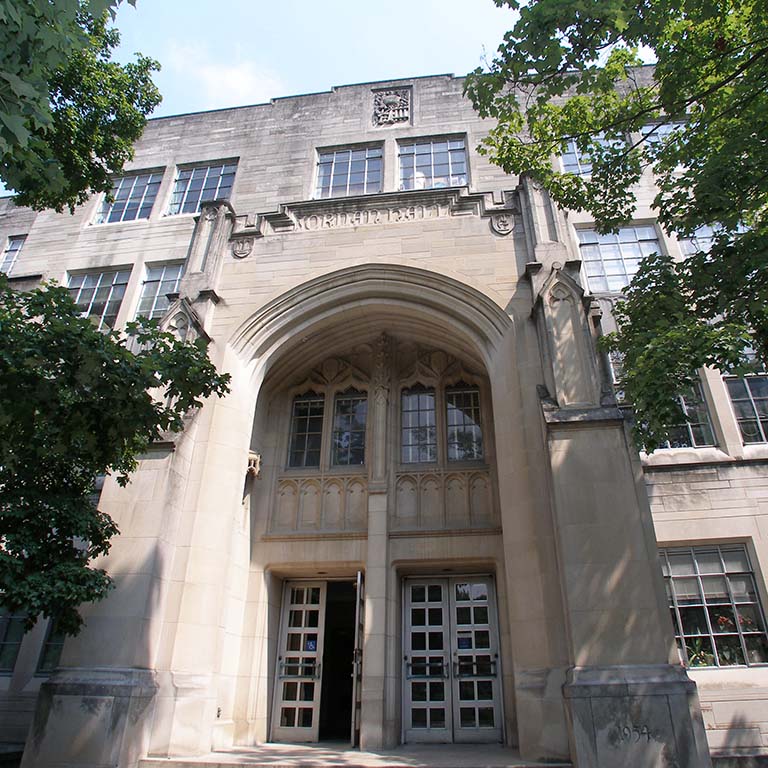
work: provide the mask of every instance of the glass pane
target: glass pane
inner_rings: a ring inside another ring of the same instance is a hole
[[[745,664],[743,653],[738,635],[726,635],[716,637],[717,655],[719,663],[724,666]]]
[[[419,702],[427,700],[427,682],[411,682],[411,697],[413,701],[419,701]]]
[[[688,659],[688,665],[692,667],[707,666],[711,666],[715,665],[715,658],[711,640],[707,637],[685,638],[685,646]]]
[[[415,708],[411,710],[412,728],[427,728],[427,714],[425,709],[418,709]]]

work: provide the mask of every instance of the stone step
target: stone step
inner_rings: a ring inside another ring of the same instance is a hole
[[[344,745],[321,746],[289,744],[271,744],[262,746],[232,748],[198,757],[172,758],[148,757],[140,761],[139,768],[230,768],[236,766],[263,766],[267,768],[572,768],[571,763],[539,762],[521,759],[517,751],[497,745],[480,744],[403,746],[395,750],[383,752],[364,752],[350,749]]]

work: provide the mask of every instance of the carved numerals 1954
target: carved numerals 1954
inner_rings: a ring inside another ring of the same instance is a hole
[[[649,742],[651,739],[651,733],[647,724],[638,725],[632,724],[623,726],[620,730],[620,740],[625,743],[639,743],[642,739]]]

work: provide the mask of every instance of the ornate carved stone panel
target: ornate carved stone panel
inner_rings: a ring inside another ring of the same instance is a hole
[[[395,482],[394,506],[391,523],[392,530],[443,530],[484,527],[491,527],[497,524],[498,516],[494,506],[489,469],[468,469],[444,472],[399,473]]]
[[[270,533],[323,533],[345,531],[365,531],[367,523],[367,479],[360,476],[334,476],[327,477],[282,478],[278,483],[277,498],[269,528]]]
[[[411,88],[402,88],[378,90],[373,92],[373,110],[372,121],[374,125],[379,126],[393,125],[410,122],[411,116]]]

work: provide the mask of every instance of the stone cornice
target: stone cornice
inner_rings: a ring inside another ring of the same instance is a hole
[[[520,214],[518,192],[506,192],[496,199],[491,193],[472,193],[465,187],[448,188],[381,193],[368,195],[300,201],[280,204],[276,210],[246,215],[235,215],[230,239],[236,256],[243,257],[243,241],[250,241],[276,234],[307,232],[401,223],[412,221],[460,216],[478,216],[491,219],[492,230],[499,235],[509,234],[515,227],[514,217]]]

